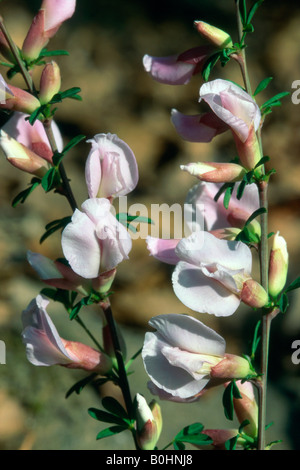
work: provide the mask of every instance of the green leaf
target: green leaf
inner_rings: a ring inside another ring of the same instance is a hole
[[[247,17],[247,23],[249,24],[251,21],[254,15],[259,7],[263,2],[265,0],[258,0],[252,7],[249,12],[248,16]]]
[[[229,205],[230,199],[232,195],[234,187],[234,183],[233,183],[226,189],[224,197],[223,204],[226,209],[228,209]]]
[[[270,99],[264,103],[261,107],[261,109],[267,108],[271,106],[278,106],[282,103],[279,100],[284,97],[290,94],[290,92],[281,92]]]
[[[268,156],[264,156],[264,158],[263,156],[255,166],[254,169],[258,168],[259,166],[263,165],[269,161],[270,161],[270,157]]]
[[[202,76],[204,80],[204,81],[208,81],[210,75],[214,67],[220,59],[222,52],[218,51],[218,52],[210,56],[206,63],[205,63],[203,68],[202,71]]]
[[[15,207],[20,203],[24,203],[25,201],[35,188],[39,186],[41,184],[41,180],[37,178],[33,178],[31,181],[31,183],[30,187],[22,191],[14,198],[12,202],[12,206]]]
[[[110,423],[112,423],[128,428],[128,423],[125,423],[123,419],[113,414],[95,408],[91,408],[87,410],[90,416],[98,421]]]
[[[82,298],[73,308],[69,316],[70,320],[73,320],[78,316],[79,312],[83,306],[92,305],[94,302],[92,295]]]
[[[128,428],[121,426],[113,426],[108,428],[107,428],[99,432],[96,437],[96,440],[98,440],[115,435],[122,432],[126,430]]]
[[[184,428],[175,436],[174,441],[175,443],[184,442],[189,443],[197,445],[207,445],[212,444],[213,441],[211,439],[208,435],[202,433],[204,426],[200,423],[195,423],[190,425],[189,425]]]
[[[245,223],[245,227],[246,226],[253,220],[260,215],[267,212],[267,209],[264,207],[262,207],[258,209],[253,213],[251,215],[247,220]]]
[[[256,325],[254,332],[253,341],[252,339],[251,356],[252,360],[254,359],[257,348],[259,343],[261,339],[258,335],[259,330],[261,323],[261,321],[259,320]]]
[[[75,137],[64,147],[62,153],[65,154],[74,147],[80,142],[85,139],[86,139],[86,136],[84,135],[79,135]]]
[[[234,437],[230,439],[225,442],[225,446],[226,450],[235,450],[236,448],[237,443],[238,439],[239,436],[237,435],[235,436]]]
[[[115,398],[111,397],[104,397],[102,401],[102,406],[109,412],[125,420],[128,420],[128,415],[126,411],[122,406]]]
[[[289,306],[289,301],[287,296],[286,293],[282,293],[282,294],[279,301],[279,305],[280,311],[285,314]]]
[[[268,77],[264,79],[258,84],[258,85],[253,94],[253,96],[255,96],[264,90],[269,84],[273,79],[273,77]]]
[[[234,409],[233,400],[234,398],[238,399],[242,398],[238,388],[235,382],[235,380],[234,380],[230,382],[230,383],[225,389],[222,400],[224,409],[224,413],[227,419],[232,421],[233,419]]]
[[[55,167],[51,167],[43,177],[41,181],[41,184],[46,193],[53,189],[57,187],[60,183],[61,182],[59,173]]]
[[[180,441],[174,441],[173,444],[174,449],[177,450],[182,451],[180,450],[185,450],[186,446]]]
[[[43,57],[58,56],[65,55],[63,56],[69,55],[69,52],[65,50],[53,50],[48,51],[47,49],[43,49],[40,54],[39,57],[39,59],[42,59]]]
[[[88,385],[97,375],[96,373],[92,373],[92,374],[79,381],[72,386],[68,391],[65,396],[65,398],[68,398],[71,394],[75,392],[78,396],[87,384]]]
[[[291,291],[300,287],[300,277],[299,277],[291,283],[288,287],[289,288],[285,289],[285,292],[287,292]]]
[[[55,220],[46,225],[46,231],[40,239],[40,243],[41,243],[51,235],[60,229],[64,229],[67,224],[71,222],[71,216],[67,216],[69,217],[63,217],[65,218]]]
[[[60,92],[54,95],[49,103],[50,104],[54,104],[60,102],[64,99],[67,98],[71,98],[81,100],[81,97],[77,94],[81,92],[81,89],[78,87],[73,87],[69,89],[62,92]]]

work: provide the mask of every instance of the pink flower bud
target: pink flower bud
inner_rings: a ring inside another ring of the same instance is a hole
[[[212,368],[210,373],[211,377],[225,380],[230,379],[239,378],[241,379],[246,377],[252,373],[249,362],[244,358],[236,355],[229,354],[225,354],[224,359],[217,364]]]
[[[40,52],[47,44],[50,38],[54,36],[63,22],[70,18],[74,13],[76,4],[76,0],[43,0],[40,10],[34,18],[26,37],[23,43],[22,50],[23,57],[29,61],[31,61],[39,57]]]
[[[196,163],[190,163],[186,165],[181,165],[181,169],[187,172],[196,177],[200,180],[208,182],[222,183],[229,182],[234,182],[242,180],[243,176],[245,175],[246,171],[243,167],[237,164],[231,163],[221,163],[200,162]]]
[[[60,337],[51,319],[46,310],[49,301],[40,295],[31,301],[27,308],[22,313],[23,330],[22,335],[23,341],[26,346],[27,359],[34,365],[39,366],[45,366],[58,365],[74,369],[83,369],[89,371],[93,371],[103,375],[107,374],[111,369],[112,365],[112,361],[107,355],[79,342],[69,341]]]
[[[241,292],[241,300],[246,304],[254,308],[262,308],[267,304],[268,300],[268,295],[264,288],[257,282],[253,279],[248,279],[243,285]]]
[[[0,84],[1,88],[5,91],[5,100],[0,102],[0,108],[9,110],[14,111],[20,111],[29,114],[33,113],[36,109],[40,107],[40,103],[38,99],[31,94],[19,88],[12,85],[8,86],[2,76],[0,74]]]
[[[86,162],[85,173],[86,181],[90,198],[112,198],[125,195],[132,191],[137,185],[139,175],[135,157],[129,146],[115,135],[109,133],[107,134],[98,134],[92,139],[88,141],[92,144],[92,148],[89,154]]]
[[[32,126],[28,120],[28,115],[16,111],[11,118],[6,122],[2,129],[9,135],[41,157],[51,163],[53,154],[42,122],[37,119]],[[52,121],[51,126],[57,145],[58,151],[63,151],[63,140],[58,127],[54,121]]]
[[[277,232],[274,236],[273,240],[273,244],[271,249],[269,261],[269,292],[272,297],[276,297],[280,293],[284,287],[286,282],[288,269],[288,256],[287,245],[285,239]]]
[[[233,45],[231,38],[229,34],[220,29],[202,21],[195,21],[194,24],[198,32],[207,40],[215,46],[222,48],[230,47],[234,46]]]
[[[51,63],[46,64],[41,75],[40,83],[40,87],[39,98],[41,104],[47,104],[53,97],[56,94],[60,91],[61,84],[61,80],[60,69],[56,62],[52,61]]]
[[[41,177],[45,175],[49,168],[49,163],[38,155],[23,145],[12,138],[2,129],[0,132],[0,146],[4,153],[7,159],[12,165],[21,170],[34,175]]]
[[[247,138],[244,142],[233,132],[233,136],[235,141],[238,154],[239,158],[241,162],[244,167],[250,170],[254,168],[261,158],[261,152],[259,144],[254,127],[252,125],[249,130],[249,134]],[[260,171],[259,169],[256,171]]]
[[[142,395],[138,394],[136,396],[136,410],[137,440],[139,445],[142,450],[152,450],[154,449],[159,438],[162,426],[161,415],[159,407],[157,403],[151,405],[156,407],[155,408],[156,419],[155,419],[151,409],[148,405],[145,399]]]
[[[215,450],[225,450],[225,445],[226,441],[230,440],[238,434],[238,429],[205,429],[201,432],[209,437],[213,440],[212,446],[213,446]],[[202,449],[207,449],[207,446],[195,446],[198,448]]]
[[[238,387],[242,398],[239,399],[233,398],[234,409],[240,424],[246,420],[248,420],[249,424],[243,428],[244,432],[253,437],[257,437],[258,423],[258,406],[255,397],[252,384],[249,382],[245,382],[237,381],[236,384]]]

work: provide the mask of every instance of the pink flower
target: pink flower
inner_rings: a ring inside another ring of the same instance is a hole
[[[252,97],[237,85],[229,81],[221,79],[217,79],[213,81],[205,83],[201,86],[199,94],[200,94],[199,103],[203,100],[209,105],[216,116],[229,126],[242,142],[244,142],[248,139],[251,127],[254,127],[255,131],[258,129],[261,119],[261,115],[259,107]]]
[[[197,220],[197,213],[200,212],[203,214],[204,222],[204,229],[208,231],[213,231],[230,227],[243,228],[245,223],[248,219],[259,207],[259,197],[257,188],[255,184],[246,185],[241,199],[237,199],[237,187],[234,188],[227,210],[224,206],[224,191],[220,196],[216,202],[214,198],[222,187],[222,183],[213,183],[201,182],[191,188],[185,201],[187,214],[189,213],[188,220]],[[258,221],[253,221],[252,225],[256,232],[260,234],[260,227]]]
[[[242,164],[245,168],[252,169],[261,158],[261,154],[258,141],[256,134],[261,122],[261,115],[259,107],[253,98],[241,88],[237,85],[229,81],[221,79],[217,79],[203,84],[200,89],[200,94],[199,103],[203,100],[208,104],[217,117],[229,126],[234,136],[239,156]]]
[[[1,100],[0,103],[0,108],[9,110],[14,111],[18,111],[30,114],[40,107],[40,103],[38,99],[30,93],[22,89],[12,85],[7,85],[7,84],[0,73]],[[4,91],[4,97],[1,96]]]
[[[46,308],[49,302],[42,296],[40,295],[31,301],[26,310],[22,312],[23,331],[22,334],[23,341],[26,346],[26,352],[28,360],[34,365],[39,366],[43,366],[60,365],[69,368],[82,369],[97,372],[101,374],[105,374],[109,372],[112,366],[112,362],[109,356],[81,343],[66,340],[60,337],[51,319],[47,313]]]
[[[186,315],[174,314],[160,315],[151,319],[149,323],[157,331],[146,333],[142,353],[145,370],[156,387],[161,390],[166,396],[170,395],[179,401],[198,396],[209,382],[215,367],[219,366],[220,375],[223,381],[226,376],[242,378],[249,374],[249,364],[247,360],[231,355],[229,359],[225,353],[226,344],[224,339],[213,330],[194,318]]]
[[[99,275],[98,277],[90,280],[85,279],[77,274],[66,264],[60,261],[54,261],[38,253],[34,253],[28,250],[27,255],[28,261],[33,268],[37,273],[42,281],[49,285],[59,289],[76,291],[80,294],[86,296],[90,294],[93,289],[98,292],[107,292],[111,286],[116,273],[115,269]]]
[[[3,151],[8,161],[14,166],[20,170],[28,173],[33,174],[39,177],[43,177],[48,170],[50,166],[48,162],[32,151],[28,148],[17,141],[11,137],[2,129],[0,131],[0,147]]]
[[[65,228],[62,233],[62,247],[65,257],[69,263],[73,271],[84,278],[90,279],[98,277],[100,273],[103,273],[114,269],[122,260],[127,259],[132,246],[132,241],[125,227],[118,222],[116,218],[111,212],[111,205],[108,199],[102,198],[92,198],[85,201],[82,205],[83,213],[77,209],[73,214],[71,222]]]
[[[26,37],[23,43],[22,50],[23,57],[28,60],[31,61],[37,58],[42,50],[47,44],[49,40],[56,34],[62,23],[73,16],[76,5],[76,0],[43,0],[40,10],[34,18]]]
[[[27,119],[28,115],[20,112],[15,112],[2,128],[7,134],[36,154],[51,163],[53,154],[43,125],[38,119],[32,126]],[[51,124],[59,152],[63,150],[63,142],[61,134],[58,127],[53,120]]]
[[[179,135],[185,140],[192,142],[197,142],[208,143],[216,136],[228,130],[229,126],[220,119],[212,112],[196,115],[186,115],[173,108],[171,114],[171,121]]]
[[[222,185],[220,184],[202,182],[192,187],[188,194],[185,203],[184,209],[186,218],[185,222],[189,230],[190,234],[196,231],[207,230],[217,237],[226,239],[233,240],[240,231],[251,214],[259,208],[259,199],[256,184],[246,185],[242,199],[237,199],[236,192],[234,188],[227,210],[223,205],[224,192],[216,202],[214,199]],[[154,237],[148,236],[146,240],[148,250],[152,256],[159,260],[168,264],[174,265],[178,263],[180,259],[176,253],[175,249],[180,240],[178,239],[161,239]],[[260,225],[255,219],[248,225],[258,234],[260,234]]]
[[[188,237],[183,239],[178,243],[175,251],[180,260],[177,264],[172,276],[173,290],[181,302],[189,308],[197,312],[213,314],[217,316],[231,316],[237,309],[242,300],[256,307],[265,305],[268,300],[267,294],[261,286],[251,278],[252,256],[250,248],[241,242],[221,240],[208,232],[195,232]],[[244,296],[243,288],[251,281],[252,298],[247,291],[247,296]]]
[[[181,54],[162,57],[155,57],[147,55],[143,56],[143,64],[145,69],[151,76],[155,80],[162,83],[172,85],[180,85],[187,84],[193,75],[200,73],[205,62],[214,49],[210,46],[200,46],[188,50]]]
[[[109,133],[107,134],[98,134],[92,139],[87,141],[92,144],[92,148],[87,158],[85,170],[85,176],[88,189],[89,198],[101,197],[106,198],[112,198],[125,195],[132,191],[137,185],[139,175],[135,157],[129,146],[115,135]]]

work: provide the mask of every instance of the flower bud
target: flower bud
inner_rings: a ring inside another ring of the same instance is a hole
[[[12,165],[21,170],[34,175],[41,177],[45,175],[49,168],[49,165],[47,161],[36,154],[25,146],[9,136],[3,129],[0,132],[0,145],[7,159]]]
[[[200,180],[208,182],[221,183],[241,181],[246,172],[246,171],[243,167],[237,164],[231,163],[213,163],[207,162],[205,163],[199,162],[197,163],[190,163],[186,165],[181,165],[181,169],[188,172],[193,176],[195,176]]]
[[[159,407],[157,403],[152,402],[152,407],[156,416],[156,420],[151,409],[148,405],[145,399],[142,395],[138,394],[136,396],[136,414],[137,436],[137,440],[139,445],[142,450],[152,450],[154,449],[159,438],[162,426],[161,415]]]
[[[243,285],[241,292],[241,300],[246,304],[254,308],[262,308],[267,304],[268,300],[268,295],[264,288],[257,282],[253,279],[248,279]]]
[[[210,437],[213,442],[212,445],[215,450],[225,450],[225,443],[229,440],[235,437],[238,433],[238,429],[205,429],[201,432],[209,437]],[[203,449],[207,449],[207,446],[196,445],[197,448]]]
[[[56,94],[60,91],[61,84],[61,80],[60,69],[56,62],[52,61],[51,63],[46,64],[41,75],[40,84],[40,88],[39,99],[41,104],[47,104],[53,97]]]
[[[246,420],[250,422],[243,428],[244,432],[253,437],[256,437],[258,428],[258,406],[256,402],[252,384],[249,382],[245,382],[237,381],[236,384],[238,387],[240,394],[242,398],[233,398],[233,403],[235,412],[238,419],[241,424]]]
[[[48,43],[51,38],[56,34],[62,23],[71,17],[74,13],[76,4],[76,0],[43,0],[42,4],[40,9],[34,18],[22,46],[22,54],[25,60],[32,61],[38,58],[41,51]]]
[[[225,354],[224,359],[219,362],[212,368],[210,373],[211,377],[221,379],[231,379],[238,378],[243,379],[254,372],[251,370],[249,362],[246,359],[236,355],[230,354]]]
[[[239,158],[241,163],[246,169],[250,170],[254,169],[254,168],[261,158],[261,152],[259,144],[253,124],[250,128],[248,137],[244,142],[238,137],[234,131],[233,134]],[[259,172],[260,170],[259,168],[255,171]]]
[[[221,48],[229,48],[233,46],[232,40],[228,33],[216,27],[202,21],[195,21],[194,24],[198,32],[207,40],[214,45]]]
[[[40,107],[40,103],[38,99],[31,94],[17,87],[10,85],[8,86],[2,76],[0,74],[0,86],[4,94],[5,99],[0,101],[0,108],[15,111],[19,111],[24,113],[29,114],[33,113],[36,109]]]
[[[288,258],[287,245],[285,240],[278,232],[274,235],[273,244],[270,254],[269,263],[269,292],[272,297],[275,297],[281,292],[285,285],[287,277],[288,265]]]

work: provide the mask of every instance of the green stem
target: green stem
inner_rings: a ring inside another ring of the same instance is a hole
[[[19,50],[13,41],[3,21],[3,19],[0,15],[0,28],[9,46],[18,66],[19,66],[21,74],[22,74],[25,81],[28,87],[29,91],[33,94],[35,94],[35,91],[33,82],[32,78],[30,74],[26,68],[22,59],[20,56]]]
[[[64,190],[64,194],[68,200],[71,207],[73,211],[74,212],[77,207],[78,207],[68,179],[62,162],[59,166],[59,171],[63,184]],[[52,150],[53,154],[58,151],[57,146],[51,125],[52,120],[51,119],[47,119],[43,121],[43,125],[49,141],[50,146]]]
[[[245,47],[242,47],[239,52],[237,52],[234,56],[234,57],[237,61],[239,63],[244,82],[245,86],[247,92],[252,96],[252,89],[248,73],[247,72],[247,64],[245,51]],[[236,0],[236,11],[238,30],[239,39],[239,43],[242,45],[245,35],[243,32],[243,27],[242,22],[240,16],[240,7],[239,0]]]
[[[135,420],[135,414],[127,375],[126,370],[125,363],[123,357],[114,319],[111,307],[109,301],[101,304],[110,332],[115,355],[118,365],[118,369],[119,385],[122,392],[126,408],[130,419]],[[135,444],[137,451],[139,448],[136,438],[135,431],[136,430],[132,429],[132,433]]]
[[[259,400],[258,433],[258,450],[265,450],[265,432],[266,420],[267,398],[267,384],[268,370],[269,352],[270,330],[272,316],[272,312],[266,313],[264,310],[262,314],[261,349],[261,379],[257,381]],[[261,240],[259,246],[260,268],[260,281],[263,288],[268,292],[268,261],[269,257],[268,246],[268,196],[267,198],[268,185],[268,181],[262,181],[257,184],[258,188],[260,204],[260,208],[265,208],[266,210],[261,216],[260,220],[261,224]],[[246,91],[252,96],[252,90],[247,67],[245,48],[243,47],[234,57],[240,65]],[[240,45],[244,40],[243,27],[240,15],[240,7],[239,0],[236,0],[236,10]],[[261,134],[261,130],[259,129],[257,136],[261,153],[261,158],[263,155]],[[265,169],[262,165],[262,173],[265,174]]]
[[[102,352],[104,352],[103,348],[102,347],[99,342],[98,342],[94,336],[86,326],[85,324],[77,314],[76,320],[79,325],[80,323],[80,325],[91,339],[99,350]]]

